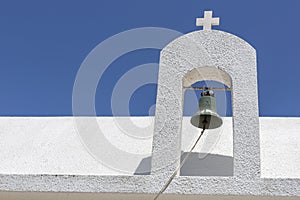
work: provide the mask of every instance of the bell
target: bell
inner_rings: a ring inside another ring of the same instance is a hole
[[[199,108],[195,115],[191,117],[191,124],[196,127],[204,129],[214,129],[219,127],[223,124],[221,117],[217,114],[216,107],[216,99],[212,90],[208,90],[208,88],[207,88],[201,93],[201,97],[199,101]]]

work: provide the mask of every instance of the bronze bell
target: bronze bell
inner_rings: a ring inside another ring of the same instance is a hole
[[[205,88],[201,95],[199,102],[199,108],[195,115],[191,117],[191,124],[196,127],[204,129],[214,129],[220,127],[223,123],[222,119],[221,118],[217,113],[216,108],[216,99],[212,90],[208,90],[208,88]]]

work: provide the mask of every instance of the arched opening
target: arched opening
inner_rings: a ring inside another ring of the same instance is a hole
[[[212,89],[216,98],[217,113],[222,117],[223,124],[220,128],[206,130],[203,136],[185,164],[181,167],[180,174],[182,176],[233,176],[233,139],[232,116],[232,107],[231,94],[232,84],[230,76],[225,72],[214,67],[201,67],[192,70],[185,75],[183,79],[183,110],[181,142],[181,149],[182,153],[181,160],[182,161],[199,135],[202,129],[193,126],[190,121],[191,117],[195,114],[198,109],[198,103],[204,86]]]

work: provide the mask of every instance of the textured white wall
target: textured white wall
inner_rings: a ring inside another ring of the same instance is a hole
[[[115,147],[120,148],[125,151],[135,153],[139,152],[141,158],[136,161],[132,171],[128,173],[117,171],[102,164],[92,157],[81,143],[80,138],[76,131],[74,121],[72,117],[2,117],[0,120],[0,158],[1,162],[0,169],[0,174],[57,174],[80,175],[132,175],[136,170],[143,159],[151,155],[152,139],[144,140],[140,140],[128,137],[124,132],[122,132],[110,117],[99,117],[98,122],[107,128],[105,134],[107,138]],[[300,178],[300,118],[260,118],[260,125],[262,177],[269,178]],[[207,131],[194,152],[207,153],[228,156],[233,156],[232,131],[232,127],[231,118],[225,118],[223,129],[212,131]],[[188,116],[183,119],[183,128],[182,133],[183,137],[182,144],[185,151],[191,146],[199,130],[190,125]],[[153,121],[153,117],[134,117],[135,125],[144,126]],[[198,166],[194,166],[191,170],[197,170]],[[199,158],[194,159],[203,159],[203,156]],[[111,159],[117,159],[112,156]]]

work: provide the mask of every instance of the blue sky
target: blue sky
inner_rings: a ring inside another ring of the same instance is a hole
[[[31,1],[1,0],[0,5],[0,89],[1,93],[0,102],[0,116],[72,116],[72,90],[77,71],[85,58],[93,48],[109,37],[126,30],[141,27],[163,27],[186,33],[199,29],[195,24],[195,17],[203,17],[203,10],[214,10],[214,16],[221,17],[221,26],[214,28],[232,33],[246,40],[257,49],[258,57],[258,73],[260,116],[300,116],[299,66],[300,29],[297,21],[300,17],[300,1],[294,0],[263,1],[259,0],[244,1],[238,0],[154,0],[150,1],[132,0],[71,1]],[[159,49],[145,49],[128,53],[115,60],[105,72],[98,85],[96,96],[96,105],[97,115],[111,115],[110,102],[112,90],[122,75],[134,67],[145,63],[158,62],[159,58]],[[131,97],[129,107],[131,115],[148,115],[149,107],[155,103],[156,89],[156,84],[148,84],[138,89]]]

